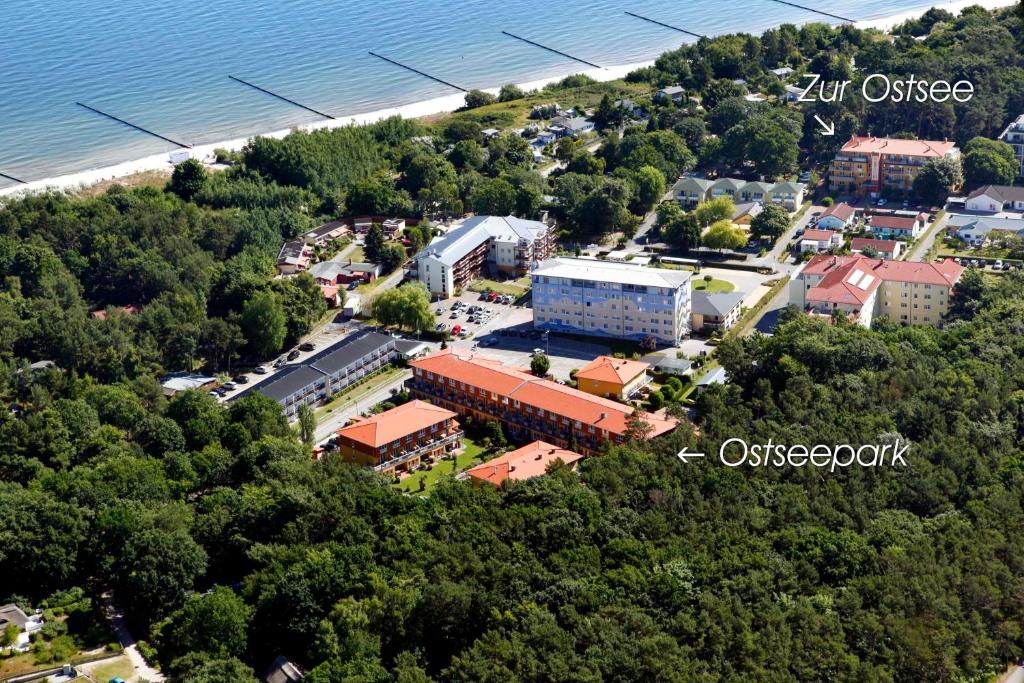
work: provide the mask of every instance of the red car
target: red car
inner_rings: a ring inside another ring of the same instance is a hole
[[[488,294],[487,301],[492,302],[499,296],[497,292],[491,292]]]
[[[454,335],[458,335],[461,331],[462,329],[460,325],[455,325],[451,330],[451,334]]]

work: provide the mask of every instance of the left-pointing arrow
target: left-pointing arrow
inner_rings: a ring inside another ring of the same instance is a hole
[[[685,446],[677,455],[677,456],[684,464],[688,462],[690,458],[694,458],[705,457],[705,453],[688,453]]]

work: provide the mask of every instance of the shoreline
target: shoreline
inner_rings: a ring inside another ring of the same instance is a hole
[[[451,112],[464,105],[464,94],[456,93],[402,105],[361,113],[340,116],[333,120],[317,121],[289,128],[252,134],[224,141],[199,145],[187,150],[191,157],[210,164],[215,149],[238,151],[254,137],[281,138],[296,130],[308,131],[341,127],[354,124],[364,125],[397,115],[409,120]],[[80,191],[101,182],[115,180],[148,171],[169,171],[173,168],[167,151],[106,166],[89,169],[0,188],[0,198],[49,191]],[[1015,4],[1015,0],[955,0],[906,11],[880,18],[854,22],[854,26],[861,29],[873,28],[886,31],[906,21],[920,16],[932,8],[943,9],[956,14],[968,6],[979,5],[990,11]],[[578,70],[550,77],[537,79],[517,84],[523,90],[538,90],[572,74],[584,74],[600,82],[616,80],[637,69],[653,65],[655,59],[603,68]],[[501,86],[482,89],[496,95]]]

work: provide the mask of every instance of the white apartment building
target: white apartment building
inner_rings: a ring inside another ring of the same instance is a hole
[[[1013,147],[1015,155],[1019,163],[1019,176],[1024,178],[1024,114],[1021,114],[1016,120],[1010,123],[1004,132],[1000,135],[999,139]]]
[[[510,217],[486,216],[474,216],[436,239],[415,257],[417,278],[433,293],[449,298],[458,289],[485,273],[505,273],[511,275],[525,275],[533,263],[551,256],[554,245],[553,229],[541,222]]]
[[[534,328],[599,336],[639,340],[651,335],[664,344],[674,345],[690,331],[691,305],[690,273],[686,271],[651,268],[627,263],[567,258],[553,258],[539,264],[531,273],[533,293]]]

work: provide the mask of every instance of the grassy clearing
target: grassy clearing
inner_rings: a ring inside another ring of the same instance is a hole
[[[389,366],[367,379],[340,392],[325,405],[315,410],[315,414],[318,420],[340,408],[358,400],[378,390],[383,386],[392,381],[404,372],[404,368]]]
[[[431,469],[422,471],[416,472],[395,485],[395,488],[401,491],[418,495],[425,495],[445,476],[453,476],[470,467],[485,461],[489,453],[487,449],[468,437],[463,437],[464,450],[453,460],[442,460],[434,464]],[[426,482],[425,489],[421,492],[420,487],[421,480]]]
[[[711,293],[730,292],[735,289],[735,285],[728,281],[715,278],[709,281],[699,277],[692,280],[693,285],[692,288],[695,291],[705,291]]]
[[[134,667],[126,655],[115,659],[108,660],[89,667],[91,675],[94,679],[103,683],[115,677],[120,677],[127,680],[134,674]]]
[[[530,288],[530,277],[524,277],[516,280],[509,280],[500,282],[493,280],[483,278],[475,280],[467,285],[467,289],[474,292],[493,291],[503,294],[519,297],[526,293]]]

